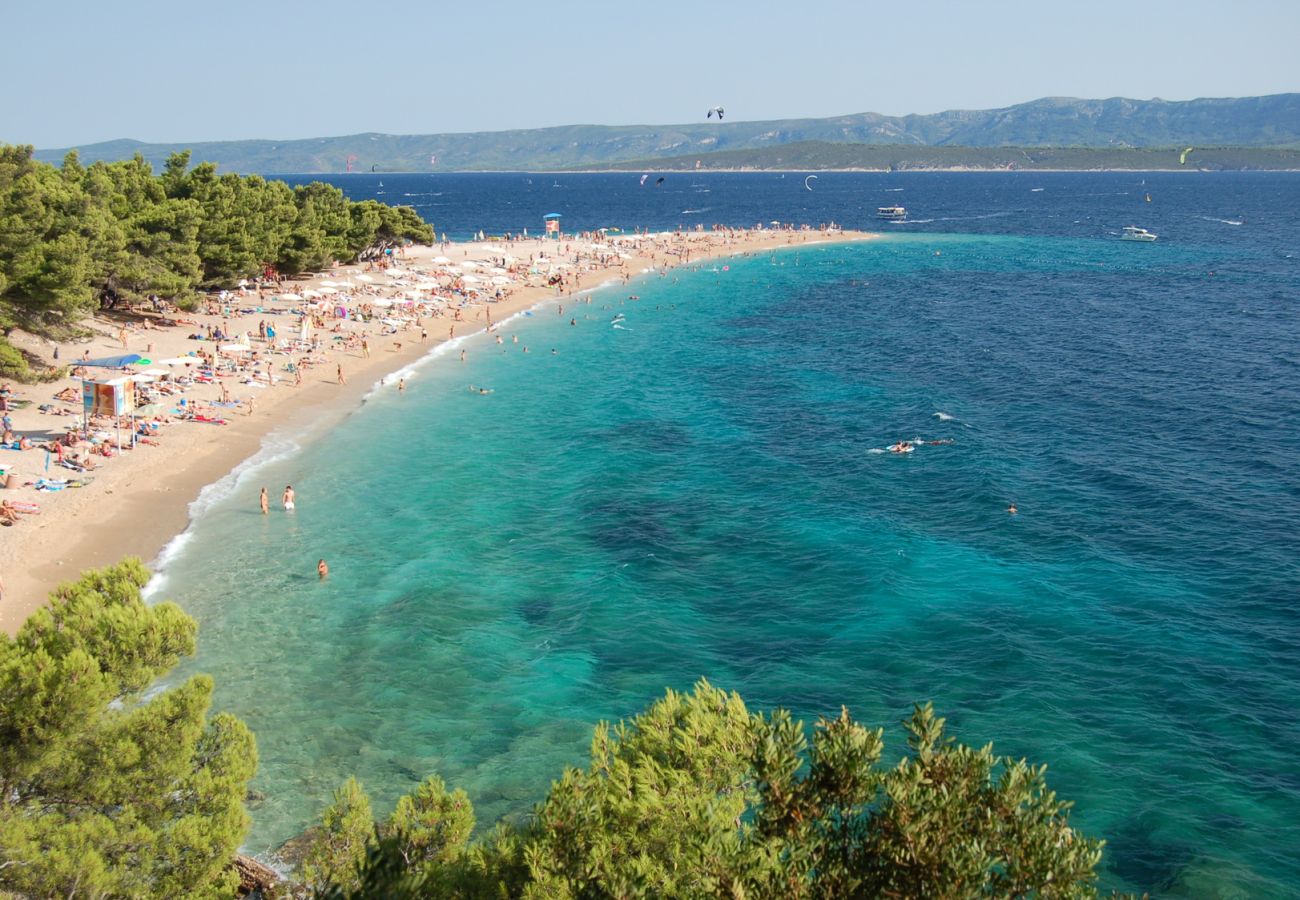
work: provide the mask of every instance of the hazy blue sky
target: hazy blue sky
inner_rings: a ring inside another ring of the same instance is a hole
[[[5,48],[0,57],[0,141],[58,147],[124,137],[153,141],[312,137],[363,132],[422,133],[496,130],[570,124],[663,124],[702,120],[708,107],[723,104],[729,121],[877,112],[899,114],[999,107],[1046,96],[1188,99],[1300,91],[1300,0],[1094,0],[1018,2],[1011,0],[851,0],[783,2],[713,0],[597,3],[425,2],[220,0],[214,3],[0,0]]]

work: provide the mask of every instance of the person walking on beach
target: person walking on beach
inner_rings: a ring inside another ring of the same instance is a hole
[[[361,346],[362,351],[364,359],[370,357],[370,349],[369,344],[367,339],[362,339]]]
[[[262,515],[269,515],[269,501],[267,489],[262,486],[260,493],[260,497],[259,502]]]
[[[285,511],[293,511],[295,508],[295,493],[291,485],[287,485],[282,497],[282,501]]]
[[[341,364],[337,364],[337,383],[341,385],[346,384],[346,380],[343,372]]]

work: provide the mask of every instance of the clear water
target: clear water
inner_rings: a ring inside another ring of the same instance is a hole
[[[262,761],[250,847],[263,852],[311,823],[347,774],[358,774],[381,809],[433,770],[469,791],[483,823],[528,810],[566,764],[582,762],[594,722],[635,713],[663,692],[706,676],[762,709],[782,704],[809,718],[847,706],[863,722],[888,725],[889,753],[901,753],[900,720],[914,701],[933,700],[960,739],[1050,764],[1051,786],[1076,802],[1075,823],[1109,840],[1104,884],[1166,896],[1296,896],[1300,840],[1300,645],[1300,464],[1300,179],[1295,176],[986,176],[825,176],[814,185],[837,199],[802,219],[848,221],[841,208],[904,203],[916,218],[954,219],[892,228],[884,241],[783,251],[673,273],[509,322],[502,347],[481,335],[427,361],[401,394],[383,388],[341,425],[242,473],[227,496],[210,495],[185,544],[168,560],[162,589],[201,621],[199,669],[217,677],[217,705],[241,715],[257,732]],[[748,205],[793,203],[770,176],[712,176],[717,194],[737,193],[736,225],[754,219]],[[467,233],[517,176],[453,176],[481,182],[447,221]],[[257,490],[297,489],[299,511],[260,516]],[[633,216],[602,176],[560,176],[613,203],[612,221]],[[1132,222],[1161,233],[1156,245],[1119,243],[1112,234]],[[953,440],[903,456],[872,451],[915,437]],[[313,571],[321,556],[334,570],[323,584]]]

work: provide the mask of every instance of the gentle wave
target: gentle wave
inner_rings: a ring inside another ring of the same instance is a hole
[[[257,451],[216,481],[203,487],[196,498],[188,507],[189,525],[166,544],[152,563],[153,574],[142,593],[146,600],[153,599],[167,582],[169,565],[179,557],[193,538],[192,525],[205,513],[232,495],[240,485],[257,472],[291,457],[300,452],[302,435],[292,435],[282,432],[273,432],[265,438]]]

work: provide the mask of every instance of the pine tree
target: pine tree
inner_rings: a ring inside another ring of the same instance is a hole
[[[34,614],[13,639],[0,635],[0,888],[32,896],[229,897],[235,881],[229,863],[249,824],[242,803],[257,764],[252,733],[234,717],[223,714],[208,718],[212,680],[200,675],[146,699],[141,694],[194,648],[196,624],[172,603],[145,606],[139,594],[149,575],[139,560],[128,560],[57,588],[49,606]]]
[[[527,898],[744,898],[899,897],[972,898],[1022,897],[1069,898],[1092,896],[1103,843],[1081,836],[1068,825],[1068,808],[1045,786],[1044,769],[954,743],[929,705],[917,707],[907,722],[910,753],[891,769],[882,769],[883,732],[858,725],[846,711],[816,724],[810,746],[804,726],[781,709],[769,715],[750,713],[739,696],[699,682],[689,695],[672,692],[626,723],[597,726],[588,768],[565,771],[523,831],[500,825],[489,840],[465,846],[460,836],[472,827],[472,814],[436,778],[423,783],[414,797],[403,798],[382,837],[362,850],[350,843],[348,858],[361,869],[322,888],[324,897]],[[409,835],[430,822],[439,841],[414,841]],[[351,835],[368,835],[367,823],[353,821]],[[353,812],[369,805],[349,793],[348,806]]]
[[[335,792],[332,804],[323,813],[322,826],[305,855],[301,872],[303,879],[314,888],[323,890],[332,885],[344,891],[354,891],[360,887],[362,879],[362,867],[375,830],[369,799],[356,779],[352,776]]]

